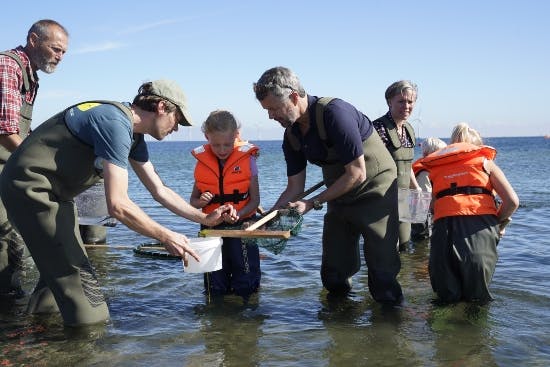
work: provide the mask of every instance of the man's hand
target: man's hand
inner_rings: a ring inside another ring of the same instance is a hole
[[[288,203],[287,208],[295,209],[299,214],[303,215],[310,211],[313,207],[313,203],[308,200],[299,200],[301,201],[290,202]]]
[[[221,206],[206,216],[204,221],[201,223],[207,226],[212,227],[217,225],[225,221],[225,222],[230,223],[234,223],[238,221],[239,217],[235,208],[230,204],[226,204]]]
[[[185,235],[173,232],[173,235],[171,239],[163,243],[167,251],[172,255],[181,257],[186,267],[188,264],[188,255],[191,255],[195,260],[200,261],[200,259],[196,252],[189,246],[189,240]]]

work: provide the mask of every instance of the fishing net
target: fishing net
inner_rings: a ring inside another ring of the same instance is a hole
[[[168,252],[161,243],[145,243],[139,245],[133,249],[134,254],[141,257],[161,259],[170,260],[181,260],[180,256],[173,255]]]
[[[303,220],[303,216],[296,209],[283,209],[278,211],[276,216],[259,229],[266,231],[289,231],[291,236],[296,236],[301,230]],[[242,238],[243,243],[251,245],[257,245],[262,248],[266,249],[275,254],[281,253],[286,246],[288,238],[250,237],[248,238]]]
[[[269,251],[275,254],[281,253],[284,249],[289,238],[298,234],[301,230],[303,219],[303,215],[299,214],[297,210],[293,209],[283,209],[277,211],[277,215],[264,224],[255,231],[246,232],[246,236],[241,237],[243,243],[247,245],[256,245]],[[143,243],[133,249],[134,254],[141,257],[170,260],[182,259],[180,256],[171,255],[164,247],[161,243]],[[231,233],[238,229],[246,229],[246,225],[252,225],[255,223],[251,222],[244,225],[245,226],[225,225],[217,226],[213,234],[218,236],[216,231],[222,232],[219,236],[224,237],[240,237],[239,235],[235,235]],[[203,235],[210,230],[200,230],[199,236]],[[246,231],[239,231],[240,234]],[[255,233],[262,233],[257,235],[257,238]]]

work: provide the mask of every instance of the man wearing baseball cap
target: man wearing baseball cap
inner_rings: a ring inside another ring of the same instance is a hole
[[[232,221],[237,218],[235,208],[225,204],[208,216],[194,208],[179,195],[164,185],[150,161],[144,136],[149,135],[158,140],[177,130],[179,125],[190,126],[191,122],[184,93],[175,82],[166,79],[143,83],[132,103],[122,103],[111,101],[88,101],[69,107],[40,125],[11,156],[0,179],[0,194],[8,210],[10,220],[20,232],[40,272],[40,278],[29,301],[28,311],[32,313],[61,312],[65,325],[74,326],[103,322],[109,318],[108,308],[93,269],[78,234],[78,221],[73,198],[103,178],[109,214],[136,232],[162,242],[170,254],[182,256],[186,263],[188,255],[198,259],[186,236],[164,227],[152,219],[128,197],[128,164],[132,167],[144,185],[157,201],[172,212],[189,220],[209,226],[217,225],[225,220]]]

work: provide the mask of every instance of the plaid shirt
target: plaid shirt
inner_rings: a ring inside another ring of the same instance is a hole
[[[32,69],[29,58],[25,53],[22,46],[9,51],[19,56],[29,75],[30,89],[23,97],[21,91],[23,87],[23,78],[22,71],[15,60],[8,56],[0,55],[0,135],[8,135],[20,132],[19,131],[20,110],[22,105],[23,98],[31,104],[34,102],[38,87],[38,78],[36,74]]]

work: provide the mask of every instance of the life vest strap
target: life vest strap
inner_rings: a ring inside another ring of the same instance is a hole
[[[239,202],[247,199],[249,195],[248,192],[244,193],[239,193],[236,189],[232,194],[228,194],[216,195],[214,197],[211,201],[211,203],[216,203],[223,204],[228,202],[237,204]]]
[[[478,194],[482,194],[493,195],[492,191],[489,190],[483,187],[467,186],[460,187],[452,187],[441,191],[436,194],[436,200],[445,196],[451,196],[459,194],[474,195]]]

